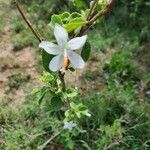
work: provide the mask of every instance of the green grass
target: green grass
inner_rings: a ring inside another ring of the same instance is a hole
[[[57,146],[63,149],[67,149],[72,146],[78,148],[85,149],[85,147],[89,147],[92,149],[97,149],[101,150],[104,146],[108,146],[115,141],[119,142],[119,147],[118,145],[114,146],[114,149],[129,149],[139,148],[139,149],[149,147],[143,144],[148,143],[150,126],[149,125],[150,121],[149,117],[150,113],[148,108],[150,104],[146,103],[143,107],[138,104],[136,91],[131,87],[126,88],[124,85],[120,85],[111,90],[106,87],[99,94],[93,93],[83,98],[78,98],[76,100],[82,99],[83,103],[88,107],[92,115],[92,118],[84,118],[79,122],[79,126],[81,130],[86,130],[86,133],[77,131],[68,132],[66,131],[56,137],[54,141],[49,145],[54,146],[57,142]],[[0,138],[3,142],[1,145],[1,149],[30,149],[28,150],[36,149],[52,136],[59,132],[63,126],[62,121],[57,118],[56,116],[51,114],[51,111],[48,103],[48,99],[43,102],[40,107],[36,97],[32,96],[28,96],[25,103],[19,107],[16,111],[14,111],[6,105],[1,109],[0,117],[1,131]],[[68,139],[64,142],[64,137]]]
[[[24,76],[20,73],[15,73],[17,74],[13,74],[10,76],[9,77],[8,83],[7,83],[11,91],[11,89],[17,89],[24,83],[29,81],[31,77],[29,75],[25,76]]]
[[[0,16],[0,33],[2,33],[4,28],[5,22],[4,17],[2,16]]]

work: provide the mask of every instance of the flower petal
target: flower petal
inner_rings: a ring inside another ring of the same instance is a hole
[[[52,58],[52,59],[49,64],[49,69],[54,72],[60,70],[63,65],[63,59],[64,59],[62,54],[58,55]]]
[[[67,129],[72,130],[72,128],[76,127],[77,124],[72,121],[68,122],[65,122],[64,125],[64,129]]]
[[[87,35],[81,37],[77,37],[73,39],[68,42],[69,49],[74,50],[79,49],[83,47],[87,39]]]
[[[54,34],[57,41],[58,45],[63,46],[67,43],[68,39],[68,34],[65,28],[61,27],[60,25],[56,24],[54,30]]]
[[[42,41],[39,45],[39,47],[44,49],[47,53],[55,55],[59,54],[61,51],[59,47],[59,46],[56,45],[50,42],[46,41]]]
[[[84,68],[85,64],[85,63],[81,56],[76,53],[77,52],[72,51],[68,51],[67,54],[70,61],[72,65],[76,68]]]

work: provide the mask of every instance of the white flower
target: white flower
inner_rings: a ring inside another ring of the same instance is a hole
[[[65,122],[64,125],[64,129],[67,129],[72,130],[72,127],[73,129],[76,125],[77,124],[72,122],[74,121],[69,121],[71,122]]]
[[[54,55],[57,55],[53,57],[49,64],[49,69],[52,71],[56,71],[60,70],[63,66],[65,59],[69,59],[74,68],[83,68],[85,65],[85,63],[81,56],[77,54],[74,50],[81,49],[84,45],[86,41],[87,37],[87,35],[81,37],[77,37],[70,40],[69,40],[67,31],[64,28],[57,24],[54,29],[54,34],[58,45],[52,43],[47,41],[42,41],[39,45],[39,47],[44,49],[47,53]]]

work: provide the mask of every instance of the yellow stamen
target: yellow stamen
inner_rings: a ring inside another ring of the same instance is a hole
[[[64,54],[64,62],[63,66],[66,70],[68,68],[69,64],[69,60],[67,56],[67,51],[65,49]]]

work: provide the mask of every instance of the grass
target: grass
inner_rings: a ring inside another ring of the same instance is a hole
[[[11,91],[12,88],[13,89],[17,89],[24,83],[29,81],[31,77],[29,75],[25,76],[24,76],[20,73],[15,73],[17,74],[12,74],[12,75],[7,78],[9,78],[8,83],[7,83]]]
[[[0,33],[2,33],[4,28],[5,23],[4,18],[3,16],[0,16]]]
[[[82,133],[76,134],[77,131],[73,131],[70,133],[63,132],[50,144],[52,148],[56,144],[63,149],[68,149],[72,146],[78,148],[84,149],[85,147],[89,147],[92,149],[99,149],[101,150],[104,146],[109,147],[113,142],[117,142],[118,144],[114,146],[115,150],[120,148],[124,149],[145,148],[149,146],[143,143],[148,143],[150,123],[149,117],[150,113],[148,108],[150,104],[146,103],[141,107],[135,99],[137,99],[137,94],[133,87],[129,86],[127,89],[126,85],[120,85],[111,90],[106,86],[100,94],[92,93],[83,98],[78,98],[77,99],[78,102],[81,99],[84,103],[90,110],[92,114],[92,118],[84,118],[80,121],[79,126],[83,131],[86,130],[86,133]],[[1,110],[0,118],[1,128],[1,135],[0,139],[2,139],[1,149],[30,149],[28,150],[36,149],[40,146],[47,140],[61,130],[62,126],[62,122],[56,117],[50,113],[51,111],[47,100],[39,106],[38,101],[36,101],[36,97],[32,96],[28,96],[26,102],[15,111],[14,111],[6,105]],[[67,141],[63,141],[64,137],[67,138]],[[85,142],[78,142],[83,141]]]

